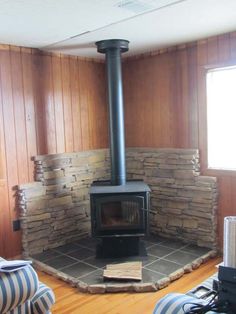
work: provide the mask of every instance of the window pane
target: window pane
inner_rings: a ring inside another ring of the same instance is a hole
[[[236,169],[236,91],[236,67],[229,67],[209,71],[207,75],[207,111],[208,145],[208,168],[229,169]]]

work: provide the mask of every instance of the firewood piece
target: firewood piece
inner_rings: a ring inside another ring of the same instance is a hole
[[[142,280],[142,263],[140,262],[126,262],[128,263],[111,264],[107,265],[106,268],[103,273],[103,277],[106,279],[126,280],[135,280],[139,281]]]

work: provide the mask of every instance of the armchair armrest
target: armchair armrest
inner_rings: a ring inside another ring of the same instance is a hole
[[[53,292],[51,288],[40,282],[38,290],[34,296],[31,301],[32,303],[33,314],[51,313],[50,312],[52,306],[55,302],[55,297]]]
[[[24,303],[29,299],[33,297],[37,290],[39,285],[38,278],[37,274],[31,266],[27,266],[11,273],[6,273],[0,272],[0,313],[5,313]]]

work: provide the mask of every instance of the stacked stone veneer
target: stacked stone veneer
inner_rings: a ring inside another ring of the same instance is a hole
[[[39,252],[71,242],[88,234],[90,227],[89,187],[94,180],[109,178],[109,162],[107,156],[107,150],[92,151],[76,153],[67,153],[51,155],[38,156],[34,158],[35,166],[35,177],[37,181],[32,183],[20,185],[18,186],[19,196],[18,201],[22,212],[21,219],[23,250],[25,256]]]
[[[26,256],[73,241],[90,232],[90,210],[88,189],[93,180],[109,179],[110,175],[109,154],[107,149],[76,153],[69,153],[40,156],[34,157],[36,182],[18,186],[18,203],[22,211],[21,218],[21,223],[23,235],[23,249]],[[216,247],[216,225],[217,191],[216,178],[212,177],[200,176],[199,169],[199,157],[198,150],[192,149],[165,149],[131,148],[126,150],[127,164],[127,174],[129,179],[143,179],[151,186],[151,198],[150,230],[163,236],[177,238],[185,241],[212,248]]]
[[[151,197],[150,230],[163,236],[177,238],[186,242],[191,242],[201,246],[215,248],[217,244],[216,230],[217,218],[216,214],[217,208],[217,183],[215,177],[200,176],[199,153],[197,149],[148,149],[131,149],[127,151],[127,162],[128,174],[130,178],[144,179],[149,185],[151,189]]]

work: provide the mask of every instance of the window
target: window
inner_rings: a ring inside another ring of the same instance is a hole
[[[219,68],[208,71],[207,76],[207,129],[208,151],[208,168],[231,170],[236,170],[236,67],[228,67],[224,68]]]

